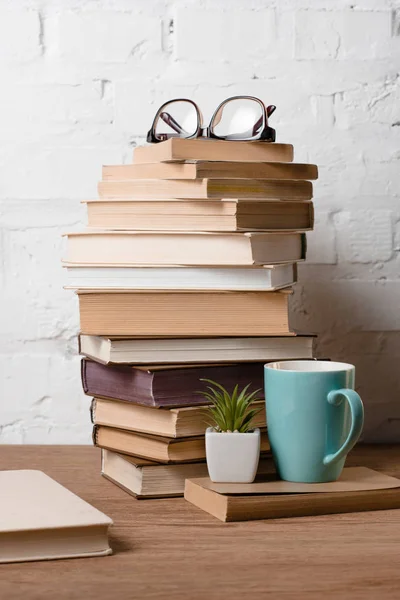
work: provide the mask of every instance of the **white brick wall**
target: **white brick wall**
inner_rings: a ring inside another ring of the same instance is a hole
[[[279,107],[272,120],[280,141],[294,142],[296,160],[316,162],[320,167],[320,179],[315,186],[316,231],[309,236],[309,262],[300,268],[301,281],[292,300],[292,325],[301,330],[319,333],[318,354],[356,363],[358,385],[367,405],[366,435],[371,439],[399,439],[400,282],[399,269],[400,233],[400,17],[400,0],[281,0],[202,0],[0,0],[0,359],[0,442],[63,443],[90,442],[89,401],[81,392],[75,334],[79,325],[75,295],[62,289],[65,280],[60,266],[63,244],[61,232],[81,227],[86,219],[79,199],[94,197],[102,163],[130,161],[133,145],[141,142],[161,101],[184,94],[200,102],[206,119],[221,99],[239,93],[255,94]]]

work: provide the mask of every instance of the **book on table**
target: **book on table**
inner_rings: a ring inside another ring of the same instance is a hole
[[[259,397],[263,399],[264,362],[217,365],[208,364],[198,365],[181,364],[150,366],[139,368],[131,365],[127,366],[108,366],[92,361],[84,359],[81,366],[81,376],[83,389],[86,395],[112,398],[126,402],[140,404],[151,407],[175,407],[199,405],[207,403],[201,393],[205,386],[201,379],[210,379],[218,382],[228,389],[233,389],[236,384],[241,388],[251,383],[251,391],[260,389]]]
[[[35,470],[0,471],[0,563],[17,562],[97,556],[111,554],[111,549],[108,542],[108,529],[112,523],[111,519],[42,472]]]
[[[219,336],[242,336],[291,335],[288,319],[288,294],[285,290],[276,292],[214,292],[132,291],[88,291],[78,290],[81,333],[93,335],[127,336],[186,337]]]
[[[124,430],[100,425],[93,428],[93,441],[96,446],[124,454],[131,455],[163,463],[180,463],[204,460],[206,456],[205,449],[205,434],[195,437],[173,438],[146,434],[131,430]],[[268,452],[270,449],[268,436],[265,430],[261,432],[261,452]]]
[[[293,162],[293,148],[292,144],[271,143],[252,141],[233,141],[221,140],[173,138],[156,144],[141,146],[134,149],[133,158],[133,163],[146,163],[190,160],[256,162]]]
[[[85,265],[131,266],[160,265],[172,266],[176,265],[195,266],[234,266],[271,265],[275,263],[296,262],[305,258],[306,248],[305,233],[263,233],[259,232],[241,233],[179,232],[153,232],[94,230],[81,231],[68,234],[66,263]]]
[[[258,230],[271,231],[279,230],[296,231],[304,231],[312,229],[314,219],[313,202],[301,202],[220,200],[201,203],[186,200],[162,201],[135,201],[131,200],[119,201],[106,199],[86,201],[88,216],[88,226],[96,228],[173,231],[226,231],[230,232]]]
[[[204,435],[207,427],[207,416],[205,412],[205,406],[192,406],[180,408],[164,409],[158,409],[129,402],[122,402],[114,399],[94,398],[91,405],[92,424],[121,429],[132,430],[142,433],[172,438],[193,437]],[[266,427],[265,402],[261,400],[254,403],[254,408],[259,410],[253,421],[253,427]]]
[[[221,157],[220,161],[195,161],[169,162],[160,162],[137,164],[107,165],[102,168],[102,181],[116,181],[136,179],[182,179],[186,180],[195,179],[248,179],[313,180],[318,179],[318,170],[316,165],[310,164],[275,162],[234,162],[224,161]]]
[[[165,180],[161,179],[150,179],[144,180],[135,179],[118,181],[111,180],[98,182],[98,193],[100,198],[113,199],[119,199],[123,198],[144,200],[165,199],[173,198],[180,199],[219,199],[223,198],[248,199],[265,199],[269,198],[285,200],[311,200],[313,187],[311,182],[304,180],[278,180],[230,179]]]
[[[289,263],[248,267],[215,267],[211,268],[193,267],[136,267],[90,266],[64,263],[67,272],[68,282],[67,288],[92,289],[118,288],[123,289],[146,289],[205,290],[227,290],[272,291],[293,285],[297,280],[297,263]]]
[[[302,359],[309,359],[313,357],[313,343],[315,335],[301,335],[286,337],[224,337],[145,339],[139,339],[119,337],[105,337],[81,334],[79,338],[80,353],[94,360],[104,364],[125,364],[144,365],[184,363],[188,364],[201,363],[247,362],[252,361],[270,362],[275,360]]]
[[[207,476],[208,472],[206,462],[201,462],[176,464],[162,464],[137,457],[120,454],[102,448],[102,475],[127,492],[139,499],[183,496],[184,492],[185,480],[189,478]],[[258,469],[258,475],[273,471],[273,463],[271,457],[265,455],[260,457]]]

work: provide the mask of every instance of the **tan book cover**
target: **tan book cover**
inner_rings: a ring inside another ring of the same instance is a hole
[[[240,521],[289,517],[309,516],[338,513],[369,511],[383,509],[400,508],[400,480],[364,467],[350,467],[344,469],[339,481],[319,484],[295,483],[278,480],[275,473],[251,484],[224,484],[211,482],[208,477],[199,479],[187,479],[185,485],[185,499],[199,508],[209,513],[222,521]]]
[[[176,439],[123,430],[102,426],[95,426],[93,432],[93,441],[96,446],[124,454],[131,455],[162,463],[182,463],[203,460],[205,459],[205,436],[189,437]],[[266,452],[270,450],[269,441],[266,431],[261,432],[261,452]]]
[[[306,244],[305,235],[300,233],[285,233],[281,232],[267,233],[256,232],[248,233],[170,232],[147,232],[96,230],[87,230],[82,232],[73,232],[68,235],[66,262],[72,264],[125,266],[144,265],[229,266],[273,265],[277,263],[296,262],[305,258]]]
[[[111,549],[108,543],[107,533],[112,520],[98,510],[40,471],[32,470],[21,470],[17,471],[0,471],[0,563],[31,561],[53,559],[98,556],[110,554]]]
[[[266,180],[244,179],[207,179],[185,180],[171,180],[153,179],[138,180],[108,181],[101,181],[98,185],[99,198],[116,199],[126,198],[131,199],[166,199],[170,198],[185,199],[232,198],[269,199],[267,198],[290,200],[310,200],[312,196],[312,183],[304,180]]]
[[[137,179],[202,179],[206,178],[225,179],[278,179],[301,180],[316,180],[318,176],[318,170],[316,165],[312,164],[268,162],[229,162],[217,161],[213,162],[207,161],[187,161],[183,162],[161,162],[138,164],[110,165],[103,166],[102,175],[103,181],[115,181]]]
[[[79,301],[81,333],[90,335],[113,336],[121,335],[139,337],[146,336],[167,337],[238,336],[290,335],[288,319],[288,294],[283,291],[277,292],[142,292],[78,291]]]
[[[166,409],[159,409],[127,402],[102,398],[96,398],[92,400],[91,412],[93,424],[135,431],[149,434],[174,438],[203,436],[207,427],[207,418],[204,406]],[[253,421],[254,427],[265,427],[266,422],[265,407],[265,401],[254,402],[254,408],[261,409]]]
[[[272,143],[260,141],[236,141],[201,139],[191,139],[174,138],[157,144],[151,144],[135,148],[133,159],[134,163],[148,163],[170,161],[194,160],[217,161],[252,162],[293,162],[293,146],[290,144]]]
[[[174,202],[164,201],[156,201],[152,202],[127,200],[123,201],[110,200],[87,201],[88,223],[89,227],[119,229],[174,231],[244,231],[257,230],[272,231],[276,230],[293,231],[306,231],[312,229],[314,220],[313,202],[301,202],[220,200],[207,202],[179,201]]]

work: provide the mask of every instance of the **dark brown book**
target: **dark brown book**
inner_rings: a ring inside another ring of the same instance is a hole
[[[105,366],[96,362],[83,359],[81,365],[81,375],[84,392],[89,395],[115,399],[153,407],[177,407],[199,405],[206,404],[205,398],[200,394],[200,389],[206,389],[204,383],[199,380],[205,378],[217,381],[229,390],[237,384],[242,387],[250,383],[252,391],[260,389],[259,397],[263,399],[263,362],[213,366],[212,365],[177,369],[166,368],[154,370],[150,367],[146,370],[128,366]]]
[[[293,146],[289,144],[273,143],[254,141],[230,141],[222,140],[173,138],[164,142],[137,147],[134,151],[134,163],[147,163],[189,160],[256,162],[291,162],[293,158]]]
[[[164,463],[181,463],[204,460],[206,456],[205,451],[205,435],[195,437],[177,438],[171,438],[144,434],[133,431],[122,430],[104,426],[95,426],[93,432],[93,441],[96,446],[120,453],[143,458],[157,462]],[[261,452],[265,453],[270,450],[269,441],[266,431],[262,431],[261,436]]]
[[[237,199],[265,199],[310,200],[312,196],[312,183],[304,180],[266,180],[244,179],[209,179],[187,180],[166,180],[156,179],[140,180],[109,181],[103,181],[98,184],[99,197],[109,199],[138,199],[142,200],[167,199],[171,198],[186,199],[232,198]]]
[[[211,482],[209,478],[187,479],[185,483],[185,499],[197,507],[207,512],[222,521],[240,521],[321,515],[326,514],[357,512],[400,508],[400,480],[363,467],[346,468],[338,481],[318,484],[306,484],[278,481],[274,475],[264,477],[265,481],[257,481],[252,484],[221,484]]]
[[[278,179],[301,180],[315,180],[318,176],[318,170],[316,165],[310,164],[274,162],[261,162],[188,161],[184,162],[164,162],[141,164],[107,165],[103,166],[102,177],[104,181],[139,179],[203,179],[207,178],[226,179]]]
[[[93,335],[153,337],[244,336],[290,335],[288,319],[288,300],[289,294],[284,291],[274,292],[178,292],[137,291],[132,292],[96,291],[90,292],[78,291],[79,299],[81,333]]]

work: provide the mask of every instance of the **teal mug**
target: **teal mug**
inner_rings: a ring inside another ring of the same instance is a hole
[[[358,440],[362,431],[364,416],[363,404],[359,395],[354,391],[355,367],[350,364],[326,361],[307,360],[303,361],[285,361],[266,364],[264,368],[265,374],[265,395],[268,432],[272,453],[279,476],[284,480],[295,482],[317,483],[337,480],[341,473],[348,453]]]

